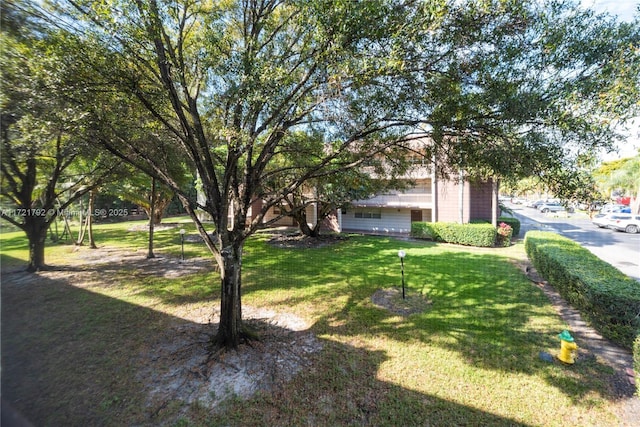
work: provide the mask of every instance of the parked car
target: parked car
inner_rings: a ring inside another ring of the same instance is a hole
[[[610,213],[603,214],[601,213],[594,216],[592,220],[592,223],[600,228],[609,228],[610,225],[613,224],[614,219],[612,217],[616,215],[616,213],[612,212],[608,212]]]
[[[600,214],[605,214],[611,212],[631,213],[631,210],[629,206],[621,204],[605,204],[600,210]]]
[[[542,204],[538,206],[538,210],[543,213],[554,212],[563,212],[568,210],[568,211],[573,213],[574,209],[573,207],[565,208],[562,204],[555,202],[548,202]]]
[[[618,214],[612,214],[612,222],[608,227],[618,231],[622,231],[633,234],[640,232],[640,215],[628,215],[620,213]]]
[[[536,200],[528,202],[525,206],[528,207],[538,209],[541,204],[548,203],[553,203],[557,202],[556,200],[544,199],[539,199],[541,200]]]

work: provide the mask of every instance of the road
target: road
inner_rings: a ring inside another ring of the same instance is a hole
[[[640,281],[640,233],[632,234],[606,229],[602,229],[592,224],[588,217],[582,213],[569,214],[565,213],[555,213],[543,214],[532,208],[528,208],[523,205],[515,205],[507,204],[522,223],[521,237],[527,230],[535,230],[554,231],[577,242],[603,260],[617,268],[629,276]]]

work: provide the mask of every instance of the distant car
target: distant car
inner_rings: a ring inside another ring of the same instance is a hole
[[[541,204],[548,202],[548,200],[536,200],[534,201],[528,202],[526,205],[526,207],[535,208],[537,209]]]
[[[538,206],[538,210],[543,213],[554,212],[563,212],[567,210],[570,212],[573,212],[573,207],[565,208],[562,204],[554,202],[547,202],[549,203],[544,203]]]
[[[618,231],[622,231],[633,234],[640,232],[640,215],[628,215],[620,213],[612,214],[612,221],[609,227]]]
[[[613,216],[617,214],[616,213],[610,212],[609,213],[603,214],[598,214],[593,217],[592,222],[592,223],[600,228],[609,228],[609,227],[614,221]]]
[[[629,206],[620,204],[605,204],[600,210],[600,214],[605,214],[611,212],[631,213],[631,210]]]

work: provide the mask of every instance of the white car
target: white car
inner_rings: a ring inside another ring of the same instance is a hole
[[[605,214],[598,214],[593,217],[592,222],[592,223],[600,228],[609,228],[609,227],[613,222],[612,216],[617,215],[614,213],[609,213]]]
[[[612,222],[608,227],[616,230],[634,234],[640,232],[640,215],[620,214],[613,214],[612,217]]]
[[[571,213],[574,211],[573,207],[570,207],[567,209],[561,204],[557,202],[548,202],[546,203],[540,204],[537,208],[540,212],[544,213],[553,212],[563,212],[567,211]]]

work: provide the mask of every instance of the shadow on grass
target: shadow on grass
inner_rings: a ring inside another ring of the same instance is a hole
[[[4,276],[2,284],[2,398],[36,425],[155,425],[175,422],[171,418],[161,419],[145,406],[147,398],[145,380],[140,374],[153,360],[149,360],[150,347],[158,344],[158,338],[177,325],[190,326],[189,321],[72,286],[65,278],[50,278],[43,274],[12,273]],[[228,419],[232,425],[247,425],[245,421],[255,421],[254,425],[328,424],[339,425],[362,423],[373,425],[416,425],[432,419],[434,424],[523,425],[512,420],[377,380],[376,373],[380,364],[386,360],[384,353],[328,342],[324,351],[315,354],[313,364],[295,377],[292,382],[280,384],[272,393],[264,393],[250,402],[231,401],[226,411],[215,413],[201,403],[193,403],[188,416],[215,424],[215,420]],[[166,408],[181,408],[185,402],[169,402]],[[177,415],[169,410],[166,416]]]
[[[209,425],[256,426],[279,426],[302,425],[333,426],[416,426],[421,425],[444,426],[464,425],[491,426],[526,426],[527,424],[435,396],[421,393],[377,379],[379,367],[388,360],[385,352],[367,350],[326,340],[323,352],[315,358],[312,368],[300,373],[287,386],[245,402],[236,401],[228,402],[228,410],[209,419]],[[206,414],[195,413],[194,417],[200,421],[206,421]]]
[[[25,271],[27,267],[28,263],[22,259],[10,256],[5,253],[0,253],[0,262],[1,270],[0,275],[11,272]]]
[[[392,239],[380,239],[375,245],[353,242],[328,249],[276,251],[271,260],[260,259],[259,268],[249,263],[245,294],[267,290],[286,292],[287,297],[278,302],[285,307],[316,301],[319,307],[329,307],[326,301],[339,300],[344,304],[316,314],[320,318],[315,327],[319,334],[333,334],[344,337],[380,336],[403,343],[416,342],[456,352],[471,366],[508,374],[517,372],[542,378],[577,403],[591,393],[601,394],[605,399],[614,400],[618,398],[602,380],[610,377],[613,382],[613,369],[592,357],[586,357],[573,367],[564,367],[557,361],[551,364],[540,359],[540,352],[557,353],[560,344],[557,335],[565,326],[541,290],[532,285],[520,270],[504,257],[490,253],[474,253],[433,249],[434,245],[400,241]],[[399,319],[394,313],[372,306],[371,297],[377,289],[399,285],[401,280],[397,251],[398,246],[406,250],[405,277],[409,293],[424,293],[433,303],[426,312]]]

